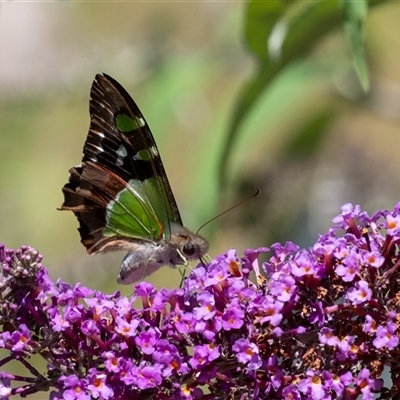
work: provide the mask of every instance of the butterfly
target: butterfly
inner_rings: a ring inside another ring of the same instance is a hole
[[[119,83],[106,74],[98,74],[93,81],[90,98],[90,124],[88,136],[84,145],[82,163],[69,170],[69,182],[63,186],[64,201],[60,209],[73,211],[79,223],[79,231],[82,243],[89,254],[118,250],[128,251],[121,264],[117,282],[123,284],[133,283],[152,273],[164,265],[174,267],[187,263],[187,260],[202,259],[208,249],[208,242],[201,236],[192,232],[183,226],[179,211],[153,136],[141,112],[131,97]]]

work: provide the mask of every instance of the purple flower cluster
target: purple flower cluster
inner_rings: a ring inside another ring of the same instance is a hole
[[[137,284],[132,298],[122,297],[119,292],[109,295],[81,286],[51,281],[37,251],[27,246],[13,252],[0,246],[1,284],[1,322],[0,347],[10,352],[0,363],[1,369],[9,360],[16,360],[29,370],[30,378],[0,372],[0,399],[17,394],[25,396],[38,391],[52,389],[51,399],[80,400],[101,399],[331,399],[339,397],[349,399],[374,399],[374,393],[386,394],[389,399],[400,392],[399,343],[400,305],[400,202],[392,212],[381,210],[371,217],[350,204],[343,206],[341,214],[333,220],[335,224],[311,249],[302,249],[290,242],[247,251],[240,260],[233,249],[216,258],[206,267],[200,265],[189,275],[181,289],[157,290],[147,282]],[[47,372],[41,374],[27,360],[38,353],[48,362]],[[391,386],[384,388],[382,378],[383,368],[390,368]],[[259,261],[260,254],[270,252],[268,262]],[[131,306],[136,299],[142,300],[141,309]]]

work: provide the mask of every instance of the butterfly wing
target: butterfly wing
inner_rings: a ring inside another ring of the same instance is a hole
[[[130,249],[133,241],[157,241],[170,238],[171,232],[171,223],[182,225],[180,214],[166,175],[156,144],[149,128],[137,105],[121,85],[109,76],[100,74],[95,77],[91,90],[90,109],[91,120],[89,132],[84,147],[84,155],[81,165],[71,168],[69,182],[63,187],[64,201],[61,209],[73,211],[78,219],[82,241],[89,254],[113,249]]]

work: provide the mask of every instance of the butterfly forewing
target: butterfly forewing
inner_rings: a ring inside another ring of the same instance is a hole
[[[119,83],[109,76],[98,74],[92,84],[90,105],[91,123],[87,143],[92,139],[95,145],[98,138],[97,132],[101,133],[105,129],[104,145],[108,147],[98,155],[100,162],[107,168],[123,179],[128,182],[133,179],[138,185],[142,184],[142,189],[152,205],[165,228],[169,229],[168,222],[170,221],[182,224],[178,208],[171,189],[155,142],[151,132],[141,112],[131,97]],[[87,146],[85,145],[85,156]],[[87,153],[90,155],[90,148]]]

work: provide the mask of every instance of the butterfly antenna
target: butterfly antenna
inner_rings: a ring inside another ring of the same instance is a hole
[[[206,222],[202,225],[200,227],[197,231],[196,234],[197,235],[201,229],[205,227],[208,224],[218,218],[234,209],[239,206],[240,206],[246,202],[259,195],[261,191],[259,187],[254,188],[256,189],[254,193],[250,196],[242,200],[238,203],[232,206],[226,210],[219,214],[214,217]]]

